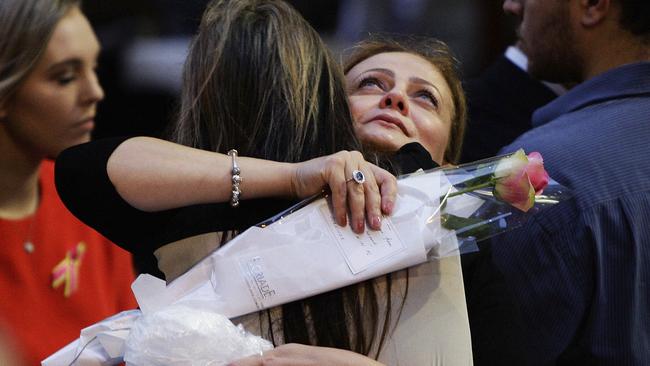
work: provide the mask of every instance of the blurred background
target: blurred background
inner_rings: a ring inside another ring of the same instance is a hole
[[[99,63],[99,76],[106,93],[96,120],[95,137],[134,135],[161,136],[167,123],[174,115],[181,78],[181,71],[190,38],[197,29],[201,14],[208,0],[86,0],[83,7],[95,29],[103,48]],[[502,0],[286,0],[298,9],[320,34],[336,55],[342,55],[355,42],[373,32],[384,32],[432,36],[447,42],[460,60],[463,78],[468,79],[476,76],[504,51],[514,40],[514,21],[501,10]]]

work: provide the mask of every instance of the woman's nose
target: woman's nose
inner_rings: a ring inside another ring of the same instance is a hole
[[[86,81],[86,84],[84,92],[84,101],[91,103],[96,103],[104,99],[104,92],[99,81],[96,73],[92,72],[88,77]]]
[[[385,108],[397,110],[399,112],[404,115],[407,115],[409,111],[409,107],[408,102],[400,93],[388,93],[381,99],[380,104],[380,108]]]

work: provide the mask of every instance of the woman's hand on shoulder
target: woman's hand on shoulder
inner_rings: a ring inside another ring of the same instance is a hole
[[[384,365],[370,358],[357,353],[341,349],[294,344],[286,344],[265,352],[261,355],[252,356],[233,362],[228,366],[309,366],[313,365],[328,366],[381,366]]]
[[[390,215],[393,209],[397,190],[396,178],[387,171],[366,161],[359,151],[341,151],[334,154],[296,164],[291,185],[293,194],[301,199],[318,193],[325,185],[329,186],[332,196],[332,203],[336,222],[341,226],[345,226],[347,222],[347,214],[350,214],[350,224],[353,230],[358,233],[363,232],[366,220],[375,231],[380,228],[382,214]],[[360,184],[351,178],[354,171],[361,171],[366,181]]]

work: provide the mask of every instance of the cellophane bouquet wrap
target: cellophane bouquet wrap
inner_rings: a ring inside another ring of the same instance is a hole
[[[544,168],[542,156],[536,152],[526,155],[522,149],[512,154],[483,160],[455,167],[448,167],[437,169],[441,171],[449,184],[441,187],[444,192],[440,197],[439,210],[430,218],[455,236],[458,244],[447,253],[431,253],[434,257],[440,255],[471,252],[479,249],[478,242],[521,226],[531,216],[570,197],[570,193],[566,188],[550,178]]]

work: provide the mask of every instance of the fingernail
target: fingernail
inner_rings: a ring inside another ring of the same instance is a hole
[[[394,203],[390,201],[388,201],[384,203],[382,207],[383,212],[387,214],[391,214],[393,210],[394,206]]]
[[[365,227],[363,220],[358,220],[355,224],[356,232],[359,233],[363,233],[364,229],[364,225]]]
[[[374,216],[371,221],[371,225],[373,229],[378,230],[381,228],[381,217],[379,216]]]

